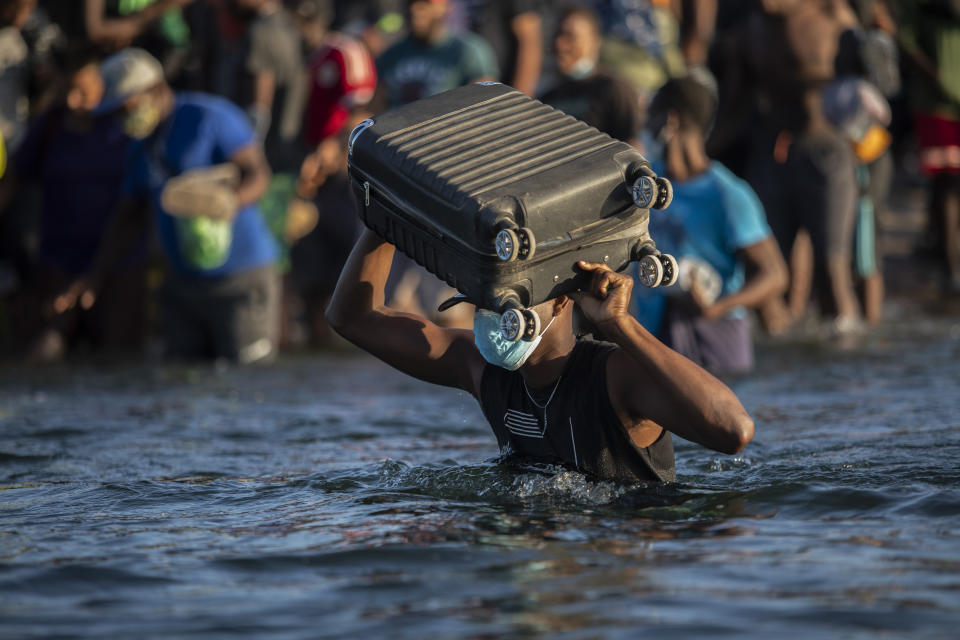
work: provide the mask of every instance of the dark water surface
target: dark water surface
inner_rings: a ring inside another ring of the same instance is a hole
[[[486,461],[496,454],[493,435],[469,396],[410,381],[365,357],[297,357],[265,370],[166,367],[2,369],[0,383],[0,637],[367,637],[440,638],[501,636],[579,638],[694,637],[960,637],[960,320],[901,321],[853,349],[836,355],[825,343],[798,341],[763,351],[756,376],[732,383],[758,424],[756,439],[739,457],[725,457],[677,440],[679,485],[623,488],[559,470],[511,470]]]

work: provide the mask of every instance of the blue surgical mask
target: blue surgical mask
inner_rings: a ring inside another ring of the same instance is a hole
[[[597,64],[597,60],[590,58],[581,58],[575,62],[566,74],[570,78],[576,80],[581,80],[590,77],[595,71]]]
[[[483,358],[490,364],[512,371],[519,369],[536,349],[545,333],[555,318],[551,318],[547,326],[531,341],[520,340],[512,342],[503,337],[500,327],[500,314],[483,309],[477,309],[474,318],[474,329],[475,343]]]

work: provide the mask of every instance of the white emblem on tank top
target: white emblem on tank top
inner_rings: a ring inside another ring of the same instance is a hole
[[[533,398],[526,385],[525,380],[522,380],[524,390],[532,404],[543,411],[543,425],[540,427],[540,420],[533,414],[513,409],[507,409],[503,417],[504,425],[511,433],[517,436],[541,439],[544,438],[548,423],[546,410],[554,396],[562,379],[562,375],[560,376],[545,404],[541,405]]]
[[[532,436],[542,438],[544,437],[548,424],[547,409],[551,402],[562,380],[563,375],[562,373],[546,402],[542,405],[536,402],[529,390],[526,384],[525,379],[521,378],[525,393],[532,404],[543,410],[543,419],[544,423],[542,431],[538,436]],[[570,435],[574,458],[574,466],[579,469],[579,463],[574,435],[574,431],[572,421],[572,417],[569,418]],[[507,410],[509,415],[511,410]],[[524,414],[523,415],[528,416],[531,414]]]

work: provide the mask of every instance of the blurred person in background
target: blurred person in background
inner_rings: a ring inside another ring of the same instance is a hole
[[[681,76],[685,73],[684,57],[681,48],[680,29],[671,0],[593,0],[593,6],[600,16],[605,36],[600,54],[602,66],[620,73],[634,88],[644,106],[655,91],[671,77]]]
[[[142,344],[144,324],[144,266],[146,254],[146,237],[137,238],[114,268],[104,274],[104,293],[94,303],[87,299],[80,309],[66,310],[59,298],[77,278],[89,272],[110,217],[118,202],[129,140],[114,118],[92,115],[104,92],[97,53],[85,48],[72,48],[65,57],[60,103],[35,119],[14,159],[11,174],[4,182],[0,201],[6,200],[20,184],[37,184],[41,195],[40,234],[37,260],[25,289],[19,331],[28,358],[48,361],[62,357],[68,348],[85,341],[98,348],[113,352],[134,350]]]
[[[169,78],[176,78],[184,66],[191,38],[190,29],[181,9],[192,4],[195,0],[83,0],[83,22],[86,38],[107,53],[112,53],[127,47],[134,46],[145,49],[161,61]]]
[[[339,134],[349,118],[352,110],[366,106],[373,98],[377,83],[377,72],[372,58],[360,40],[329,30],[332,18],[332,7],[329,0],[302,0],[297,3],[294,15],[308,53],[308,94],[303,123],[303,138],[312,150],[325,139]]]
[[[408,5],[409,35],[381,54],[377,61],[379,83],[372,107],[374,112],[408,103],[476,81],[493,81],[499,77],[495,56],[489,45],[480,37],[471,33],[458,34],[451,31],[448,24],[450,6],[447,0],[409,0]],[[395,308],[431,317],[447,325],[468,326],[472,323],[472,312],[463,305],[453,313],[440,314],[435,311],[440,303],[455,293],[450,287],[398,251],[387,289],[388,303]]]
[[[291,251],[292,278],[303,302],[309,345],[317,347],[329,345],[332,333],[324,315],[342,269],[358,236],[362,226],[356,213],[356,205],[347,171],[347,141],[352,128],[371,115],[363,106],[353,109],[335,135],[326,136],[304,162],[298,185],[298,196],[314,203],[318,214],[316,226],[294,244]]]
[[[29,111],[28,89],[29,75],[30,51],[22,32],[36,5],[36,0],[0,0],[0,132],[4,136],[8,149],[15,150],[25,132]]]
[[[384,52],[377,60],[377,69],[380,82],[377,106],[395,107],[473,82],[498,80],[499,76],[495,55],[487,42],[478,36],[470,33],[459,34],[451,32],[447,23],[450,8],[447,0],[409,0],[408,5],[409,35]]]
[[[130,48],[113,55],[102,64],[105,92],[99,111],[115,113],[127,134],[137,140],[131,146],[119,204],[90,271],[61,296],[60,307],[88,306],[106,291],[106,277],[148,224],[147,212],[152,209],[161,247],[169,267],[160,298],[166,356],[177,358],[219,358],[247,363],[273,357],[277,338],[279,284],[275,269],[276,247],[256,204],[265,195],[271,174],[261,147],[243,112],[223,98],[197,93],[176,94],[165,81],[160,63],[143,50]]]
[[[540,98],[544,103],[577,118],[619,140],[629,142],[635,139],[640,127],[640,114],[636,93],[626,81],[599,68],[599,55],[602,39],[599,18],[592,9],[582,6],[572,6],[562,10],[554,43],[554,47],[557,69],[563,77],[562,81]]]
[[[500,80],[532,97],[536,94],[543,64],[544,49],[543,22],[540,14],[549,8],[549,4],[541,0],[465,0],[464,4],[467,12],[470,29],[486,40],[494,50],[500,72]]]
[[[932,180],[930,198],[930,232],[942,267],[944,292],[960,296],[960,2],[952,0],[921,0],[900,5],[903,20],[900,40],[908,73],[907,97],[913,117],[922,170]]]
[[[764,0],[742,23],[736,54],[726,60],[717,136],[728,145],[744,144],[730,132],[738,123],[750,146],[746,177],[762,200],[769,222],[784,255],[791,257],[791,276],[804,274],[809,267],[797,261],[807,254],[793,249],[801,231],[809,235],[814,259],[814,283],[822,314],[830,319],[830,331],[840,335],[861,329],[860,312],[853,285],[851,252],[858,194],[854,153],[846,137],[831,124],[823,113],[822,89],[835,79],[835,63],[842,33],[857,22],[845,0]],[[789,291],[789,309],[779,297],[772,300],[761,312],[767,328],[781,333],[804,314],[807,296],[801,281],[792,281]]]
[[[31,102],[31,87],[35,78],[34,52],[28,39],[27,27],[35,12],[36,0],[0,0],[0,136],[4,141],[5,152],[12,157],[26,133],[31,112],[39,106]],[[6,202],[0,202],[0,294],[15,294],[29,278],[35,257],[37,238],[36,218],[37,196],[35,190],[7,188]],[[12,308],[17,306],[16,297],[10,300]]]
[[[279,0],[229,0],[232,9],[246,26],[243,60],[233,95],[227,96],[246,110],[257,136],[264,145],[270,166],[278,173],[297,172],[304,154],[299,142],[306,91],[305,68],[300,35],[291,17]]]
[[[710,49],[714,36],[720,0],[671,0],[671,6],[680,26],[680,45],[684,60],[688,69],[707,66],[708,62]]]
[[[371,55],[376,58],[405,35],[404,31],[405,23],[404,17],[407,0],[333,0],[334,8],[334,21],[332,25],[337,32],[351,35],[364,43]]]
[[[313,347],[327,345],[331,336],[324,313],[341,269],[356,238],[359,225],[347,172],[346,139],[353,127],[369,115],[366,107],[373,97],[376,87],[376,69],[371,55],[360,40],[329,30],[333,15],[332,3],[327,0],[301,0],[295,5],[294,15],[309,54],[309,96],[305,113],[303,131],[304,140],[312,150],[302,164],[297,189],[297,197],[313,204],[317,213],[316,226],[291,247],[291,281],[302,301],[308,340]]]
[[[886,206],[894,171],[893,155],[890,148],[892,114],[888,100],[896,96],[901,88],[898,53],[894,37],[896,27],[884,0],[859,0],[853,5],[860,24],[850,26],[842,33],[836,63],[836,79],[823,89],[823,109],[828,120],[845,135],[854,152],[856,164],[858,192],[853,251],[853,267],[865,318],[869,324],[876,325],[881,321],[885,289],[883,275],[883,257],[880,245],[880,217]],[[806,262],[812,266],[813,259],[809,257]],[[812,272],[806,278],[812,281]]]
[[[760,307],[773,296],[781,295],[789,282],[786,265],[766,220],[761,203],[749,185],[706,154],[705,141],[715,117],[716,101],[709,88],[691,77],[672,79],[656,93],[649,107],[647,127],[650,141],[646,146],[655,171],[672,179],[674,200],[665,214],[651,217],[650,232],[660,250],[675,255],[679,266],[679,286],[672,289],[652,289],[636,292],[638,319],[651,332],[673,348],[710,371],[741,374],[754,367],[751,323],[746,310]]]

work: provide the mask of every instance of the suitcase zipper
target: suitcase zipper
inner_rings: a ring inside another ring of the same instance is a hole
[[[364,198],[365,206],[369,208],[370,202],[370,184],[367,180],[363,183],[364,191]]]

